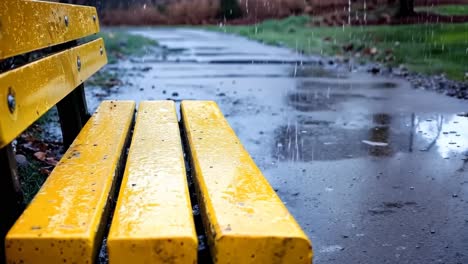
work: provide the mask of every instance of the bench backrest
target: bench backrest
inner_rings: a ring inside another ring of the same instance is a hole
[[[0,148],[7,145],[45,113],[72,92],[94,73],[107,63],[107,59],[103,41],[99,39],[80,45],[77,40],[99,32],[99,21],[95,8],[56,3],[27,0],[1,0],[0,5]]]

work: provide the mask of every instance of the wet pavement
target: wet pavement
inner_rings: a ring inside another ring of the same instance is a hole
[[[89,88],[86,93],[92,109],[103,99],[162,100],[200,99],[217,101],[231,125],[288,208],[312,240],[315,253],[314,263],[468,263],[468,117],[462,113],[468,111],[468,102],[425,91],[412,89],[407,81],[342,71],[331,66],[318,66],[319,58],[302,56],[286,49],[267,46],[238,37],[209,32],[184,29],[128,29],[156,40],[165,47],[149,53],[143,58],[129,60],[106,68],[120,75],[125,84],[111,89]]]

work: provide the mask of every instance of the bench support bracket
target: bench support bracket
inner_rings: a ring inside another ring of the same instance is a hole
[[[57,107],[59,115],[63,138],[63,143],[65,150],[69,147],[79,133],[90,117],[87,107],[84,90],[84,85],[82,84],[58,103]]]
[[[21,190],[14,151],[12,145],[10,144],[0,150],[0,168],[2,168],[2,173],[0,181],[0,192],[4,198],[2,202],[2,216],[0,219],[0,241],[0,256],[4,256],[4,239],[5,235],[24,209],[23,194]],[[0,263],[4,263],[4,259],[0,259]]]

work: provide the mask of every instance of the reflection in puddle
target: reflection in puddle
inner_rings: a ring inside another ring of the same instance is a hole
[[[468,149],[468,135],[466,134],[468,131],[468,118],[454,115],[448,118],[445,118],[440,115],[433,119],[422,119],[417,117],[415,121],[417,125],[415,128],[422,139],[423,139],[428,143],[426,147],[422,148],[423,151],[428,151],[433,147],[437,148],[437,150],[441,157],[446,158],[450,157],[453,153],[465,153]]]
[[[367,118],[366,124],[357,128],[346,125],[317,120],[303,120],[291,126],[283,126],[276,130],[276,147],[273,154],[275,158],[282,160],[299,160],[303,161],[322,160],[336,160],[364,156],[390,156],[399,151],[408,151],[409,142],[411,137],[410,130],[400,129],[409,120],[400,116],[395,117],[385,114],[377,114]],[[397,128],[392,130],[392,125]],[[371,144],[364,143],[369,141]]]
[[[376,143],[369,148],[369,154],[373,156],[388,156],[393,155],[394,151],[390,142],[392,117],[387,114],[375,114],[372,116],[373,124],[373,128],[369,132],[369,138],[370,142]]]
[[[294,71],[298,77],[315,77],[298,79],[295,89],[288,91],[286,98],[287,105],[302,113],[294,123],[281,126],[275,132],[276,137],[273,155],[276,159],[305,161],[318,160],[335,160],[366,156],[379,157],[389,157],[401,152],[431,152],[436,149],[440,156],[444,158],[449,158],[455,154],[468,152],[468,118],[464,116],[451,115],[423,114],[412,113],[418,108],[427,106],[411,99],[406,95],[407,91],[400,82],[386,79],[367,79],[363,77],[350,77],[346,79],[341,76],[329,74],[326,70],[317,70],[312,67],[300,67]],[[404,107],[402,101],[410,105],[413,110],[404,110],[405,114],[390,114],[385,112],[392,112],[399,113]],[[424,101],[421,94],[416,93],[410,97]],[[345,123],[341,119],[344,113],[347,119]],[[349,116],[348,111],[356,112]],[[336,116],[331,121],[329,116]]]
[[[453,154],[468,152],[468,118],[454,115],[446,117],[440,115],[430,118],[413,114],[407,115],[391,115],[383,113],[370,115],[365,117],[364,124],[358,127],[321,120],[302,119],[292,124],[278,128],[275,132],[275,146],[273,150],[273,157],[280,160],[306,161],[319,160],[336,160],[366,156],[383,157],[392,156],[399,152],[428,151],[435,149],[444,158],[448,158]],[[362,119],[362,116],[356,116],[356,119]]]

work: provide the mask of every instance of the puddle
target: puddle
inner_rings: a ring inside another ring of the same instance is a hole
[[[400,152],[405,153],[416,151],[427,152],[434,150],[443,158],[448,158],[455,155],[468,153],[468,118],[455,115],[444,116],[436,115],[434,119],[413,114],[407,115],[391,115],[383,113],[379,113],[368,116],[356,116],[354,121],[349,119],[345,124],[331,121],[308,119],[301,119],[297,122],[279,127],[275,132],[275,143],[272,156],[277,160],[302,161],[325,160],[337,160],[364,157],[390,157]]]
[[[347,74],[340,72],[339,73],[336,69],[332,70],[326,69],[324,67],[313,65],[301,65],[297,66],[297,64],[291,72],[290,71],[290,76],[293,77],[311,77],[318,78],[322,77],[339,79],[342,78],[346,78]]]
[[[299,80],[295,88],[286,94],[286,104],[304,115],[297,118],[291,118],[289,122],[277,128],[274,133],[275,137],[272,148],[272,158],[281,161],[291,161],[308,162],[316,160],[341,160],[362,157],[372,157],[376,158],[393,157],[398,153],[426,152],[437,153],[440,158],[448,159],[467,152],[468,148],[468,118],[454,114],[433,114],[433,117],[423,112],[422,113],[406,111],[396,114],[394,110],[400,110],[402,106],[419,110],[433,106],[441,107],[440,103],[429,103],[436,98],[422,94],[415,93],[411,96],[406,95],[407,91],[400,87],[397,82],[375,79],[364,82],[357,78],[343,79],[323,77]],[[392,108],[390,112],[378,110]],[[341,122],[344,115],[347,122]]]
[[[321,89],[321,90],[294,92],[289,93],[287,97],[288,104],[293,107],[297,110],[304,112],[318,111],[331,110],[335,110],[337,104],[350,100],[354,99],[371,100],[385,100],[385,97],[372,96],[368,96],[360,94],[347,94],[335,93],[331,92],[331,89]]]
[[[383,101],[393,96],[393,92],[401,88],[399,83],[390,81],[383,79],[362,79],[354,77],[341,77],[337,74],[330,79],[329,75],[324,69],[323,72],[317,72],[322,75],[315,78],[303,78],[298,80],[294,89],[289,91],[286,97],[287,104],[299,111],[303,112],[322,111],[335,111],[339,109],[339,105],[349,101],[356,105],[361,102],[365,102],[373,104],[378,104],[378,102],[371,103],[370,101]]]
[[[434,118],[424,119],[416,116],[415,123],[415,131],[421,140],[426,143],[419,149],[422,151],[431,151],[434,147],[442,158],[449,158],[452,154],[462,153],[468,156],[468,118],[455,115],[447,117],[442,115],[438,115]]]
[[[393,89],[398,87],[398,84],[397,84],[393,82],[377,82],[379,83],[374,83],[370,85],[372,88],[381,89]]]
[[[326,79],[304,80],[298,85],[296,89],[300,90],[321,89],[331,87],[337,90],[349,90],[353,88],[359,88],[364,89],[362,88],[373,89],[393,89],[398,88],[398,84],[396,83],[384,81],[370,82],[352,82],[346,81],[344,77],[341,78],[344,79],[337,83],[335,79]],[[330,78],[331,77],[325,76],[319,76],[324,77]]]
[[[305,161],[322,160],[336,160],[353,158],[365,156],[371,156],[380,157],[391,156],[398,152],[406,152],[410,151],[411,130],[401,130],[405,123],[410,120],[406,117],[394,117],[387,114],[376,114],[366,117],[368,123],[358,128],[353,127],[321,120],[303,120],[299,123],[288,126],[282,126],[275,131],[275,141],[276,143],[273,154],[274,158],[281,160]],[[372,145],[366,144],[362,141],[378,142],[386,144],[376,145]]]
[[[215,51],[213,52],[196,52],[192,55],[198,56],[202,56],[200,57],[206,56],[210,57],[211,56],[215,56],[213,57],[220,56],[239,56],[246,55],[246,53],[232,52],[218,53],[220,52]],[[255,53],[252,55],[259,56],[265,55],[266,54],[259,53]]]
[[[194,50],[212,51],[218,51],[218,52],[227,49],[224,47],[211,47],[205,46],[202,46],[198,47],[193,47]]]

